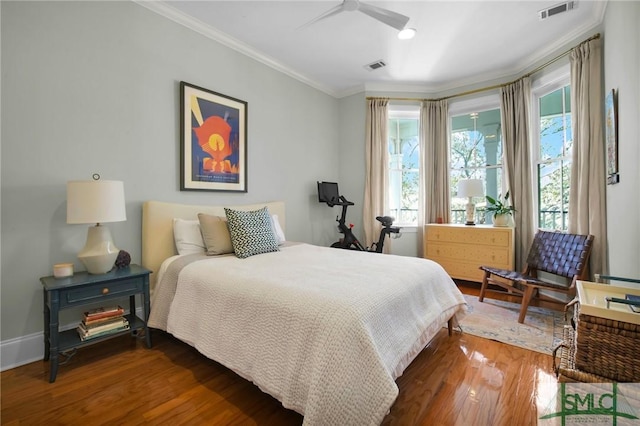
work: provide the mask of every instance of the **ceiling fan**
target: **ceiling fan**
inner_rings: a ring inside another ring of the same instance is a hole
[[[392,11],[355,0],[343,0],[343,2],[303,25],[301,27],[306,27],[331,16],[347,11],[359,11],[375,19],[400,31],[402,31],[409,20],[409,17]]]

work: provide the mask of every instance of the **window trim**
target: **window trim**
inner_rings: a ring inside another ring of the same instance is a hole
[[[388,119],[399,118],[413,118],[420,119],[420,105],[396,104],[390,104],[387,111]]]
[[[540,116],[539,103],[541,98],[553,92],[571,84],[570,65],[567,63],[561,67],[543,76],[532,83],[532,87],[531,94],[532,98],[531,105],[531,133],[532,137],[531,144],[531,172],[533,187],[533,194],[534,196],[532,201],[534,217],[534,229],[539,229],[539,197],[540,189],[538,185],[538,165],[541,163],[540,158]]]
[[[418,121],[418,136],[420,148],[422,149],[422,145],[420,131],[420,104],[389,104],[387,111],[387,120],[400,119],[414,119]],[[419,223],[401,222],[398,217],[395,225],[402,226],[404,229],[412,227],[418,227]],[[386,213],[384,214],[390,214],[389,204],[385,207]],[[418,218],[421,214],[420,209],[421,207],[419,202],[418,207]],[[418,164],[418,172],[420,173],[421,164]],[[389,175],[386,177],[388,182],[390,178]]]
[[[471,99],[454,101],[452,100],[449,104],[448,116],[450,125],[452,116],[457,115],[469,114],[478,110],[500,109],[501,107],[499,92],[489,95],[481,96]]]
[[[463,115],[470,114],[474,112],[479,112],[497,109],[501,111],[501,103],[499,90],[491,93],[469,99],[453,101],[449,102],[448,119],[447,146],[449,159],[448,163],[449,175],[450,178],[452,173],[451,164],[451,138],[453,125],[452,124],[453,117]],[[500,193],[504,193],[506,181],[506,165],[503,157],[500,166],[496,165],[484,167],[481,169],[486,170],[493,168],[500,168],[502,175]],[[504,146],[503,148],[503,154],[504,156]]]

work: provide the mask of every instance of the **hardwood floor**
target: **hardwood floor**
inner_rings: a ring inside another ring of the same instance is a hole
[[[83,348],[66,365],[60,366],[56,383],[48,384],[48,362],[39,361],[1,373],[1,402],[0,421],[2,425],[100,425],[179,424],[200,425],[226,424],[243,425],[298,425],[302,423],[302,416],[281,406],[279,402],[221,365],[205,358],[194,349],[167,334],[153,330],[153,349],[146,349],[142,342],[125,336]],[[397,380],[400,392],[383,425],[524,425],[537,423],[538,414],[556,392],[556,379],[553,373],[551,356],[456,332],[451,338],[444,328]],[[467,294],[477,294],[478,288],[461,283],[460,288]]]

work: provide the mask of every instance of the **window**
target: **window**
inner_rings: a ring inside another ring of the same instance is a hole
[[[388,132],[389,166],[389,214],[397,219],[395,223],[405,225],[417,225],[418,217],[419,189],[419,160],[420,154],[419,135],[419,106],[409,108],[391,107],[389,111]]]
[[[485,194],[496,198],[502,194],[502,152],[501,129],[501,117],[499,108],[493,109],[478,109],[472,112],[456,115],[451,114],[450,161],[451,223],[465,223],[465,206],[468,200],[457,197],[457,184],[460,179],[481,179],[484,183]],[[485,199],[476,199],[476,223],[492,223],[492,217],[484,211]]]
[[[552,74],[553,81],[539,82],[534,90],[533,126],[533,164],[537,190],[537,228],[568,230],[569,195],[572,143],[569,76],[568,71],[562,75]],[[451,103],[449,112],[451,133],[449,143],[450,171],[451,223],[466,223],[465,210],[467,200],[457,197],[458,182],[462,179],[481,179],[484,183],[484,194],[496,198],[504,196],[503,146],[502,142],[500,100],[496,94],[470,100]],[[390,106],[388,126],[389,170],[389,214],[395,217],[398,224],[408,226],[417,224],[419,209],[420,144],[419,139],[419,106]],[[476,223],[491,224],[493,217],[485,212],[486,200],[479,197],[475,200],[476,210]]]
[[[566,231],[568,227],[569,195],[572,141],[570,99],[570,85],[566,85],[536,98],[537,102],[536,109],[538,114],[537,131],[538,138],[536,162],[537,182],[538,227],[544,229],[553,229]]]

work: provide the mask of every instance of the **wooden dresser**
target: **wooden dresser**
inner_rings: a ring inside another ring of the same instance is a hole
[[[458,224],[427,224],[424,242],[424,257],[442,265],[452,278],[480,282],[483,278],[483,271],[479,270],[479,266],[484,265],[507,269],[514,269],[514,238],[513,227],[495,227],[491,225],[480,225],[470,226]]]

